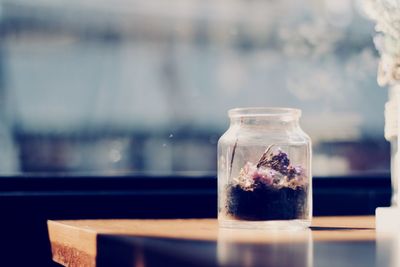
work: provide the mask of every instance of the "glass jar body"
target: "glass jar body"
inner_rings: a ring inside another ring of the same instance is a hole
[[[289,228],[308,227],[311,221],[312,211],[311,140],[301,129],[298,122],[300,111],[292,109],[257,108],[259,109],[236,109],[230,111],[231,125],[218,142],[218,218],[221,227],[247,228]]]

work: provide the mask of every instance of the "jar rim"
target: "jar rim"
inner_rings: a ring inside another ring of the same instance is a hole
[[[246,107],[244,108],[235,108],[228,110],[228,114],[230,118],[241,117],[284,117],[291,116],[289,117],[299,118],[301,115],[301,110],[299,109],[294,108],[278,107]]]

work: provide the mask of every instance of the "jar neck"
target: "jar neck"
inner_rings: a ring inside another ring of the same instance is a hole
[[[287,130],[299,128],[299,118],[290,117],[282,118],[276,117],[278,118],[254,117],[242,117],[238,116],[240,117],[231,117],[230,119],[230,123],[231,127],[267,127],[270,129],[285,129]]]
[[[268,129],[281,129],[285,130],[299,128],[299,119],[301,115],[301,110],[289,108],[269,108],[258,107],[254,108],[238,108],[227,111],[231,121],[231,127],[260,127]]]

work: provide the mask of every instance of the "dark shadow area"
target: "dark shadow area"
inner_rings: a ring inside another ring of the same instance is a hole
[[[129,236],[109,235],[99,235],[97,251],[98,255],[97,262],[97,267],[116,266],[120,267],[127,266],[144,266],[148,267],[163,266],[191,266],[195,267],[210,266],[218,266],[217,251],[217,243],[213,241],[185,240],[181,239],[161,238],[145,238]]]
[[[160,266],[189,267],[208,266],[212,267],[216,266],[233,267],[245,266],[250,267],[290,267],[295,266],[300,267],[319,266],[356,266],[373,267],[377,266],[375,241],[360,241],[314,242],[310,240],[302,242],[283,242],[258,244],[237,242],[188,240],[168,238],[147,238],[118,235],[103,235],[98,236],[97,249],[97,266],[116,266],[120,267],[135,266],[144,266],[149,267]],[[383,263],[388,264],[390,259],[386,259]]]

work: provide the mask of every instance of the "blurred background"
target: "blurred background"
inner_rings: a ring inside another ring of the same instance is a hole
[[[297,107],[303,110],[301,123],[304,130],[313,138],[314,152],[314,175],[325,176],[389,172],[390,162],[390,147],[383,137],[384,116],[383,110],[387,95],[386,90],[379,88],[376,81],[378,55],[373,45],[374,25],[363,13],[362,1],[350,0],[315,0],[311,1],[289,0],[168,0],[134,1],[78,0],[1,0],[0,5],[0,175],[50,172],[107,174],[111,173],[150,172],[172,173],[186,171],[216,172],[216,147],[219,136],[228,128],[227,110],[234,107],[267,106]]]

